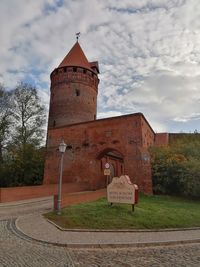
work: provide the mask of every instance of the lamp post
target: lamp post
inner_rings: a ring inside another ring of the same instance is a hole
[[[63,139],[59,146],[59,151],[61,154],[60,168],[59,179],[58,195],[57,210],[57,214],[60,215],[61,213],[61,199],[62,187],[62,183],[63,167],[63,161],[64,155],[66,148],[67,145],[65,143]]]

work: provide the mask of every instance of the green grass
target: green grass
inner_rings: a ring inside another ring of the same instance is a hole
[[[146,196],[140,195],[139,202],[135,207],[135,211],[133,213],[130,204],[116,204],[110,205],[105,198],[93,202],[78,204],[62,209],[62,214],[59,216],[52,212],[44,215],[45,217],[64,228],[99,229],[153,229],[172,228],[195,227],[200,227],[200,201],[194,201],[180,198],[165,196]]]

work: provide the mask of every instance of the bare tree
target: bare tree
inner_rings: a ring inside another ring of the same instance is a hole
[[[32,144],[36,146],[39,146],[44,137],[44,126],[46,119],[46,115],[44,106],[41,102],[40,98],[38,96],[36,88],[35,88],[30,85],[24,83],[20,83],[14,91],[13,98],[13,106],[12,108],[15,127],[15,131],[13,134],[14,143],[24,148],[25,144]]]
[[[30,85],[21,82],[14,90],[7,92],[1,84],[0,87],[0,186],[5,186],[39,184],[42,182],[44,157],[44,150],[40,148],[45,137],[45,132],[44,128],[46,120],[46,114],[44,106],[38,96],[36,89]],[[5,155],[2,151],[6,144]]]
[[[8,138],[8,134],[12,123],[11,114],[11,96],[12,92],[7,92],[2,84],[0,84],[0,162],[4,161],[3,160],[3,149],[7,142]]]
[[[12,100],[12,115],[13,121],[12,140],[9,147],[9,154],[12,159],[12,173],[14,169],[15,176],[14,184],[21,185],[33,184],[37,183],[42,180],[43,166],[43,155],[42,150],[40,153],[40,148],[45,136],[44,135],[44,128],[46,120],[46,114],[44,106],[38,96],[36,88],[30,85],[24,83],[20,83],[13,91]]]

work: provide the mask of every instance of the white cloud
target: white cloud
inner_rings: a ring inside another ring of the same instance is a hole
[[[200,95],[199,91],[200,73],[200,5],[199,0],[104,0],[100,1],[94,0],[61,1],[45,0],[36,1],[26,0],[1,0],[0,5],[0,21],[2,26],[0,30],[1,41],[0,62],[0,79],[9,87],[13,87],[19,80],[30,79],[40,89],[45,88],[43,98],[48,102],[49,74],[58,65],[75,41],[75,32],[82,31],[80,42],[89,60],[98,60],[100,64],[101,78],[99,89],[98,102],[99,118],[137,112],[143,112],[155,130],[179,131],[179,127],[192,131],[197,128],[198,119],[193,118],[200,113]]]
[[[182,116],[183,117],[178,117],[174,118],[174,121],[182,122],[186,122],[190,120],[200,120],[200,113],[191,113],[193,114]]]
[[[120,112],[116,111],[107,111],[105,112],[100,112],[98,113],[98,117],[97,118],[99,119],[113,117],[124,115]]]

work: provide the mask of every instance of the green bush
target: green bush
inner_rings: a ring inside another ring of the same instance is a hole
[[[27,144],[22,151],[19,147],[13,146],[9,149],[7,158],[4,162],[0,164],[0,187],[22,186],[29,185],[35,185],[42,184],[43,176],[44,165],[45,151],[44,149],[39,149],[35,147],[31,144]]]
[[[186,174],[184,178],[183,179],[183,186],[184,184],[183,191],[183,195],[186,196],[197,198],[200,198],[200,160],[194,159],[190,159],[186,164]]]
[[[180,139],[170,145],[166,147],[154,147],[150,149],[151,154],[152,166],[153,188],[154,193],[158,194],[181,195],[196,198],[200,198],[200,139],[188,139],[185,137],[182,139]]]

